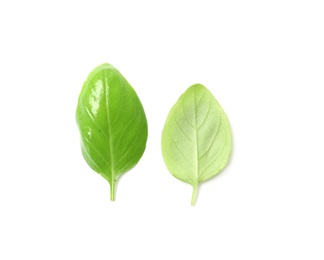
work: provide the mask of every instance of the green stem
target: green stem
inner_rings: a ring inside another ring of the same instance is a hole
[[[112,180],[110,184],[110,199],[111,201],[115,201],[115,180]]]
[[[198,184],[194,184],[193,187],[192,197],[191,201],[191,205],[194,206],[195,206],[196,201],[198,192]]]

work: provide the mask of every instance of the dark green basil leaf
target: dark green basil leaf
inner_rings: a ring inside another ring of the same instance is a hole
[[[108,64],[102,64],[92,71],[84,84],[79,97],[76,114],[76,118],[81,137],[81,148],[84,159],[92,169],[103,176],[110,184],[111,192],[110,194],[111,200],[115,200],[115,184],[119,176],[127,171],[137,164],[144,152],[146,145],[148,131],[146,117],[141,103],[136,93],[127,81],[117,69]]]

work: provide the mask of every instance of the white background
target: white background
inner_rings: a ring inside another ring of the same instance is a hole
[[[324,104],[323,100],[324,78],[324,1],[201,1],[138,1],[0,1],[0,255],[0,259],[239,259],[324,259],[324,136]],[[75,112],[79,91],[89,72],[104,61],[110,63],[120,70],[137,92],[146,111],[149,127],[149,137],[146,151],[138,165],[120,179],[115,203],[109,200],[109,184],[87,166],[81,155],[78,130],[75,121]],[[210,89],[227,113],[233,132],[233,151],[230,164],[219,176],[201,186],[196,206],[190,206],[191,187],[179,181],[169,174],[162,159],[160,147],[161,132],[169,109],[189,86],[198,82]]]

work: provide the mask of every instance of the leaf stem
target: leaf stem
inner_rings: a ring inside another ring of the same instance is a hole
[[[115,183],[116,183],[114,179],[113,178],[110,184],[110,199],[111,201],[115,201]]]
[[[198,193],[198,184],[193,184],[193,189],[191,203],[192,206],[195,206],[196,201]]]

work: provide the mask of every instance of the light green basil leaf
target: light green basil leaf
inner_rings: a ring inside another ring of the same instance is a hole
[[[144,152],[146,145],[148,131],[146,117],[141,103],[136,93],[127,81],[117,69],[108,64],[102,64],[92,71],[84,84],[79,97],[76,114],[76,120],[80,131],[81,139],[81,148],[84,159],[92,169],[103,176],[110,184],[110,196],[111,200],[115,200],[115,184],[119,176],[127,171],[137,164]]]
[[[195,84],[186,90],[180,97],[169,113],[162,134],[162,152],[165,164],[172,175],[180,180],[192,185],[193,189],[191,205],[194,205],[196,200],[198,185],[218,174],[227,164],[231,155],[232,143],[231,130],[225,113],[217,101],[208,89],[199,84]]]

